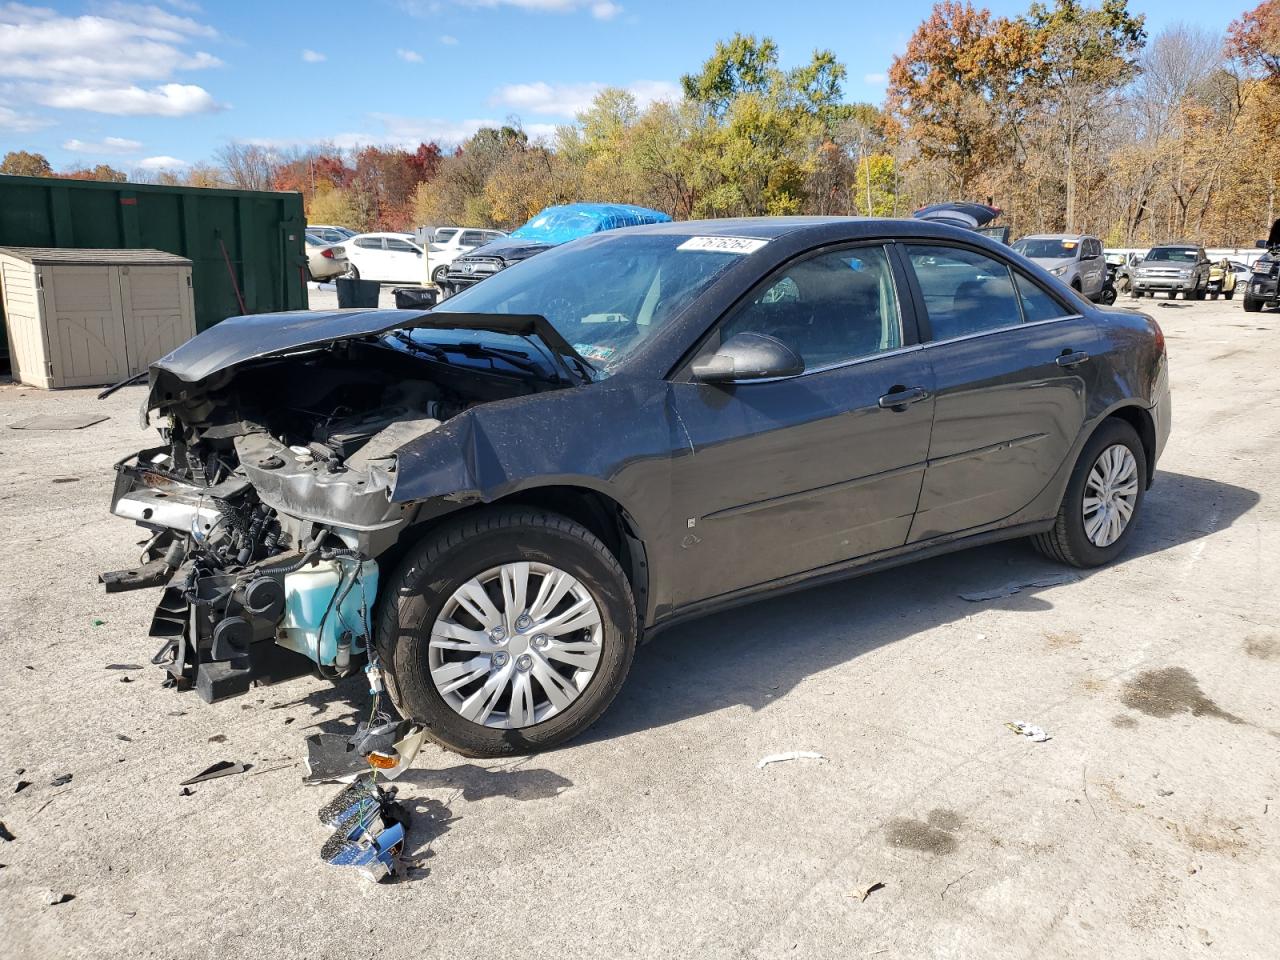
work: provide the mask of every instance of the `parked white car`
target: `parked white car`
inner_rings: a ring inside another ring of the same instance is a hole
[[[340,245],[349,263],[343,276],[354,279],[421,284],[424,274],[424,250],[414,242],[412,235],[387,232],[361,234],[353,237]]]
[[[428,258],[431,282],[439,284],[448,272],[448,268],[456,258],[492,241],[504,238],[506,234],[500,231],[474,228],[439,228],[435,233],[435,239],[428,247]]]

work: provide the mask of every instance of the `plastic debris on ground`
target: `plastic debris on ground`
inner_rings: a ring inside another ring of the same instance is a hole
[[[374,782],[375,773],[368,772],[347,786],[319,811],[320,821],[334,832],[321,848],[321,858],[330,865],[355,867],[365,877],[376,882],[393,875],[403,877],[405,870],[400,857],[404,850],[408,815],[402,806],[394,801],[394,792],[383,789]]]
[[[877,881],[859,887],[853,895],[858,897],[861,902],[865,902],[871,893],[884,888],[885,883]]]
[[[960,598],[970,602],[978,602],[1012,596],[1027,588],[1046,587],[1055,586],[1078,581],[1080,576],[1070,573],[1061,573],[1024,581],[1012,581],[991,589],[963,593],[959,594]]]
[[[790,751],[782,753],[765,756],[757,763],[757,768],[762,769],[771,764],[803,759],[825,761],[826,757],[818,753],[810,751]]]
[[[407,721],[395,720],[380,709],[384,681],[375,655],[365,669],[373,699],[368,721],[359,723],[354,735],[318,734],[307,738],[308,752],[304,782],[347,782],[346,786],[318,812],[321,822],[334,831],[321,848],[321,858],[330,865],[355,867],[367,878],[377,882],[390,876],[404,877],[408,869],[402,857],[409,820],[408,812],[394,800],[394,791],[381,788],[376,781],[379,775],[392,781],[411,766],[425,739],[426,730]]]
[[[229,761],[221,761],[216,763],[190,778],[181,782],[178,786],[188,786],[214,779],[242,773],[249,769],[249,765],[242,764]]]
[[[46,890],[43,894],[43,899],[46,904],[50,906],[54,906],[69,902],[75,899],[74,895],[69,893]]]
[[[10,429],[23,430],[57,431],[66,430],[79,430],[110,419],[108,415],[84,414],[50,414],[31,417],[9,424]]]
[[[0,820],[0,840],[8,842],[14,841],[16,838],[7,828],[4,823]]]
[[[1020,721],[1005,722],[1006,727],[1016,734],[1026,737],[1033,742],[1045,742],[1052,738],[1043,728]]]
[[[73,779],[73,774],[67,773],[56,774],[50,782],[50,786],[56,787],[65,785]]]

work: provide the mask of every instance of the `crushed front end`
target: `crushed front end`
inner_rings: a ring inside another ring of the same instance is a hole
[[[461,458],[450,453],[431,460],[442,465],[444,494],[431,503],[396,501],[397,450],[436,437],[443,424],[475,405],[564,386],[559,367],[548,358],[500,346],[512,319],[474,320],[469,333],[400,327],[430,322],[414,311],[347,311],[233,318],[201,334],[152,367],[142,418],[157,418],[162,443],[117,462],[111,512],[145,528],[139,567],[102,574],[107,592],[162,586],[150,633],[162,644],[153,661],[167,669],[170,684],[195,689],[209,702],[244,692],[255,682],[270,682],[313,671],[334,679],[358,669],[370,641],[381,563],[414,519],[458,509],[458,494],[451,484]]]

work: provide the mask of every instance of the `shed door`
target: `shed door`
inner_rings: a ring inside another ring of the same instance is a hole
[[[61,264],[40,268],[48,332],[50,371],[50,385],[54,387],[72,387],[115,383],[129,375],[124,328],[121,311],[119,271],[116,267]]]
[[[166,355],[195,334],[187,269],[167,266],[121,266],[119,270],[126,350],[129,370],[126,376],[142,373],[152,363]]]

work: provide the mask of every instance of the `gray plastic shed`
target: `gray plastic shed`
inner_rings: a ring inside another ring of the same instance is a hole
[[[115,383],[140,372],[195,334],[191,260],[158,250],[0,247],[0,289],[14,375],[23,383],[42,388],[73,387]]]

